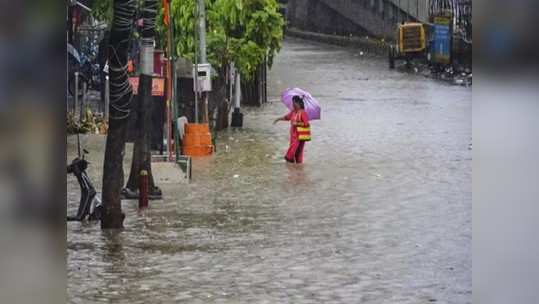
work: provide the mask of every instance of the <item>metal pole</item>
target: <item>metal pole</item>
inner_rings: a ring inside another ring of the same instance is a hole
[[[240,109],[241,91],[241,80],[239,71],[236,71],[235,76],[236,80],[235,78],[235,109]]]
[[[81,98],[80,105],[80,112],[79,121],[82,122],[84,115],[84,110],[85,100],[87,96],[86,97],[87,88],[87,84],[85,81],[83,84],[82,100]]]
[[[200,34],[199,32],[200,58],[200,63],[207,63],[206,50],[206,38],[205,31],[206,33],[205,10],[205,5],[204,0],[198,0],[199,16],[198,14],[199,24],[199,28]],[[208,94],[203,92],[204,104],[204,113],[203,122],[207,123],[209,122],[208,113]]]
[[[105,100],[104,117],[105,121],[109,122],[109,114],[110,96],[110,88],[109,77],[107,74],[105,77]]]
[[[172,161],[173,148],[172,145],[173,132],[172,127],[172,84],[172,61],[170,57],[167,63],[167,92],[166,110],[167,118],[167,143],[168,157],[168,161]]]
[[[209,123],[208,104],[208,93],[206,92],[204,92],[204,113],[203,122],[205,123]]]
[[[195,87],[195,123],[197,124],[199,123],[198,106],[198,96],[199,92],[198,83],[198,63],[196,59],[195,60],[195,73],[194,77]]]
[[[66,78],[67,82],[66,89],[66,105],[65,114],[67,114],[69,110],[69,56],[64,57],[66,58],[65,63],[67,68],[66,71]],[[66,7],[66,24],[69,24],[69,3]],[[66,28],[66,42],[69,42],[69,31],[67,27]]]
[[[177,89],[178,91],[177,84],[178,80],[176,75],[176,71],[177,70],[173,69],[172,74],[173,81],[172,100],[173,118],[174,116],[173,123],[173,127],[175,155],[175,161],[178,162],[180,153],[180,140],[178,126],[179,111],[178,108],[178,96]],[[175,66],[175,59],[173,54],[172,60],[173,62],[173,66]]]
[[[195,122],[197,125],[199,121],[198,114],[198,95],[199,91],[198,86],[198,61],[197,40],[197,24],[199,11],[198,6],[194,9],[196,10],[195,14],[196,16],[195,20],[194,41],[194,69],[195,71],[193,79],[194,83],[195,93],[194,91],[195,103]]]
[[[234,90],[235,76],[234,68],[234,64],[232,61],[229,66],[229,71],[228,75],[229,83],[229,101],[232,103],[233,98],[234,94]]]
[[[78,109],[78,104],[79,86],[79,73],[77,70],[74,74],[75,79],[74,80],[75,82],[74,87],[75,85],[74,96],[73,115],[74,118],[76,114]]]
[[[167,16],[169,21],[167,37],[168,37],[167,46],[167,53],[168,57],[167,68],[167,104],[166,102],[167,110],[167,141],[168,155],[168,161],[172,161],[173,148],[172,147],[173,132],[172,113],[173,92],[172,85],[173,81],[172,76],[173,65],[172,56],[172,32],[171,28],[170,15]],[[170,12],[170,2],[168,2],[168,10],[166,11]]]
[[[265,56],[264,61],[264,94],[264,103],[267,103],[267,69],[268,65],[267,63],[267,59]]]
[[[177,81],[175,65],[175,53],[174,48],[175,44],[174,39],[174,22],[173,18],[170,18],[170,10],[171,12],[170,1],[169,4],[169,19],[170,41],[171,49],[170,54],[172,70],[171,69],[172,87],[172,92],[171,96],[173,117],[172,122],[174,139],[175,161],[178,162],[180,152],[179,147],[180,143],[178,126],[177,122],[179,115],[178,111],[177,92]]]
[[[199,12],[199,25],[200,37],[199,41],[200,47],[200,63],[207,63],[206,52],[206,38],[205,31],[206,33],[205,11],[205,5],[204,0],[198,0]]]

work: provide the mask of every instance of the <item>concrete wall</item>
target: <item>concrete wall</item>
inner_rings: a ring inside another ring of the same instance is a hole
[[[389,38],[393,38],[396,24],[406,20],[417,20],[426,21],[428,10],[427,4],[429,0],[288,0],[288,7],[287,18],[292,26],[303,30],[312,31],[330,34],[341,34],[366,35]]]
[[[419,20],[423,22],[428,22],[428,6],[429,0],[388,0],[396,6],[401,8],[402,12],[408,13],[415,19]]]
[[[338,12],[328,6],[321,0],[291,0],[288,5],[288,13],[290,24],[294,27],[315,32],[325,33],[329,34],[346,35],[352,34],[357,35],[367,35],[368,33],[363,27],[344,17]]]

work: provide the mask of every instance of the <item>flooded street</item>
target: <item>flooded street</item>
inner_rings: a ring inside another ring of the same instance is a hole
[[[101,231],[99,223],[67,223],[68,298],[71,303],[436,303],[471,303],[471,201],[471,88],[457,87],[418,76],[388,70],[386,59],[360,55],[359,51],[287,38],[269,74],[268,94],[271,102],[258,109],[244,109],[244,129],[219,132],[216,155],[194,160],[191,184],[161,185],[165,201],[151,201],[149,209],[139,214],[136,201],[123,201],[126,229],[119,233]],[[313,141],[306,144],[304,165],[288,165],[283,159],[288,143],[288,123],[271,124],[274,118],[287,112],[279,100],[281,90],[295,86],[304,88],[319,100],[322,107],[322,120],[312,122]],[[78,187],[74,178],[68,177],[68,213],[75,213],[78,202]],[[101,189],[101,165],[93,164],[90,174],[97,188]],[[70,144],[68,160],[77,152]]]

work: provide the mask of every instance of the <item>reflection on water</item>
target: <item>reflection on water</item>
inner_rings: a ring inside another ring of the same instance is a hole
[[[136,201],[124,201],[123,208],[126,213],[125,230],[120,233],[101,231],[97,223],[68,223],[68,295],[71,303],[109,302],[114,303],[260,303],[348,303],[352,302],[371,303],[471,303],[471,174],[471,90],[387,70],[383,59],[358,59],[353,51],[290,40],[277,58],[270,75],[270,98],[273,102],[261,108],[246,110],[245,129],[224,131],[218,135],[216,156],[193,160],[193,181],[187,185],[162,185],[164,201],[151,201],[149,209],[139,212]],[[301,86],[317,96],[323,108],[323,120],[312,122],[313,141],[306,144],[305,165],[288,164],[282,159],[288,144],[288,124],[272,125],[272,119],[286,111],[278,101],[279,92],[289,86]],[[68,212],[75,213],[78,193],[76,180],[68,178]],[[99,189],[101,167],[94,164],[89,173]],[[88,139],[87,149],[97,148]],[[76,152],[70,144],[70,158]]]
[[[298,164],[286,163],[287,173],[287,184],[285,185],[290,188],[286,190],[301,192],[309,189],[307,186],[311,184],[308,179],[306,175],[304,164]]]

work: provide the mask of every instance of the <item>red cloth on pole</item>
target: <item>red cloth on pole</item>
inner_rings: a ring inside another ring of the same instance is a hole
[[[169,1],[170,0],[162,0],[162,6],[164,11],[163,12],[163,23],[167,26],[169,26],[170,22]]]

